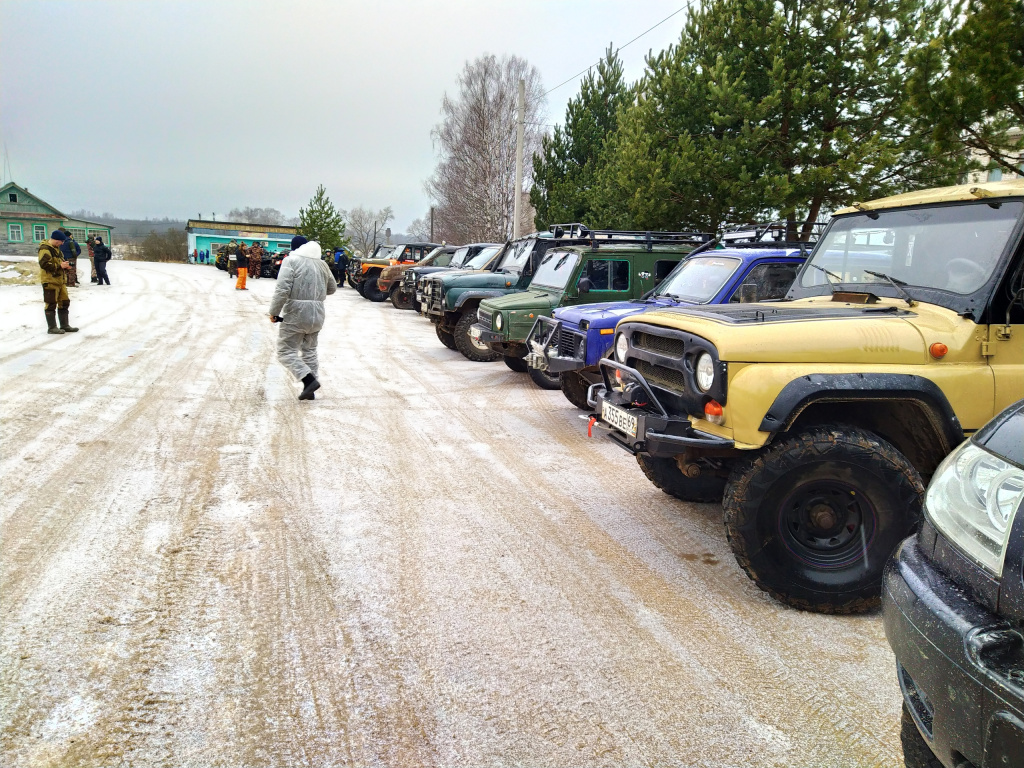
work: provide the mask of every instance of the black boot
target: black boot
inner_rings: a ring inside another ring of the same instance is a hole
[[[79,328],[70,326],[69,321],[69,309],[58,309],[57,312],[60,324],[60,329],[65,332],[78,332]]]
[[[45,310],[45,314],[47,322],[49,334],[63,334],[66,332],[57,326],[56,310]]]
[[[297,399],[302,400],[313,400],[315,391],[320,388],[320,384],[312,373],[309,373],[301,380],[305,387]]]

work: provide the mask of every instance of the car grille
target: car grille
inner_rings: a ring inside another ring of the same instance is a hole
[[[484,309],[479,309],[477,318],[480,325],[489,330],[492,328],[492,312]]]
[[[650,383],[675,392],[682,393],[687,392],[687,380],[681,371],[650,363],[643,360],[636,360],[634,368]]]
[[[576,333],[563,327],[559,331],[559,337],[557,341],[557,353],[559,357],[568,358],[576,358],[578,342],[582,337]]]
[[[633,334],[632,345],[638,348],[648,351],[673,357],[682,358],[684,351],[684,345],[683,340],[642,332],[637,332]]]

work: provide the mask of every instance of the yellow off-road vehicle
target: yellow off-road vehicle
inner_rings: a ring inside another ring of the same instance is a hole
[[[592,422],[634,455],[650,480],[667,493],[687,501],[723,502],[726,532],[738,562],[758,586],[789,605],[825,613],[853,613],[878,604],[883,567],[896,545],[919,525],[924,483],[951,450],[1024,392],[1024,179],[926,190],[854,205],[837,212],[782,302],[663,309],[628,318],[617,324],[612,356],[601,361],[603,382],[591,388]],[[985,473],[985,467],[962,466],[963,473]]]

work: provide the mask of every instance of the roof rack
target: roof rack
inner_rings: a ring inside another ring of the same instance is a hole
[[[815,221],[799,221],[795,222],[779,221],[741,225],[724,231],[718,240],[724,245],[730,247],[763,247],[767,244],[804,248],[817,242],[825,227],[826,223]],[[806,240],[801,240],[798,233],[809,225],[810,229]]]
[[[580,240],[589,240],[592,249],[597,250],[601,244],[621,244],[626,243],[644,245],[649,252],[654,245],[669,245],[682,243],[699,245],[713,241],[715,236],[710,233],[683,231],[678,232],[660,231],[596,230],[592,230],[579,223],[554,225],[549,228],[555,239],[564,238]]]

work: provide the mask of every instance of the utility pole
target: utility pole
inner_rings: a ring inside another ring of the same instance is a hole
[[[374,224],[373,241],[371,248],[374,250],[376,249],[377,241],[377,223],[375,220]],[[369,258],[373,251],[371,251],[371,254],[366,256],[366,258]]]
[[[434,206],[430,206],[430,241],[434,243]]]
[[[513,239],[518,239],[520,235],[521,200],[522,196],[524,136],[525,122],[525,80],[520,79],[518,86],[518,113],[517,122],[516,145],[515,186],[514,206]]]

